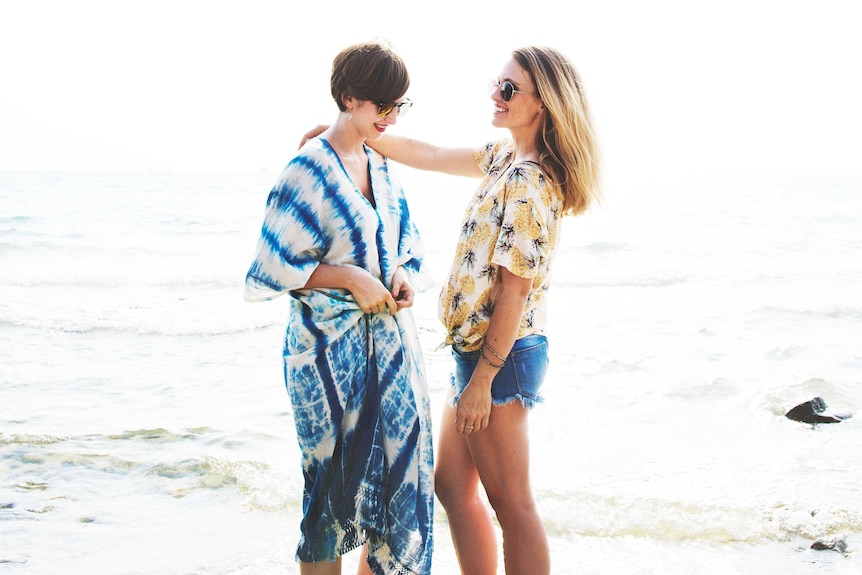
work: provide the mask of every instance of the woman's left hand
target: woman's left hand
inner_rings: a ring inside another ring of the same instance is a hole
[[[491,386],[502,364],[494,365],[500,359],[504,365],[506,360],[492,350],[495,349],[507,357],[517,336],[518,330],[533,280],[514,275],[506,267],[500,267],[501,275],[501,290],[494,303],[494,309],[481,351],[482,359],[476,365],[469,382],[464,389],[458,402],[456,414],[456,428],[459,433],[473,433],[489,427],[492,404]],[[489,360],[485,355],[485,348],[490,349],[493,359]]]
[[[405,308],[411,307],[414,301],[415,291],[409,281],[409,276],[403,267],[399,266],[394,273],[391,288],[391,293],[399,310]]]
[[[458,433],[465,434],[475,433],[487,428],[490,422],[490,417],[492,402],[490,389],[491,381],[484,385],[473,377],[464,389],[457,403],[456,414],[456,429]]]

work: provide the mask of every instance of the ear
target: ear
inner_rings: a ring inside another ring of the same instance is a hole
[[[356,99],[349,91],[345,91],[341,96],[342,102],[347,110],[351,111],[356,104]]]

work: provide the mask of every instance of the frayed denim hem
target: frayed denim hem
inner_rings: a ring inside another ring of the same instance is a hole
[[[503,398],[492,398],[492,406],[502,406],[510,404],[519,399],[523,407],[529,410],[534,408],[539,404],[544,402],[544,397],[539,396],[532,398],[519,394],[514,396]],[[448,404],[453,407],[456,407],[461,394],[459,393],[453,393],[453,395],[449,397]]]
[[[494,406],[503,406],[518,400],[524,408],[531,409],[543,401],[540,391],[548,365],[547,340],[544,335],[533,334],[516,340],[506,359],[492,381],[490,395]],[[452,353],[455,365],[449,379],[452,395],[449,399],[450,405],[455,406],[461,395],[471,379],[477,365],[481,360],[482,351],[464,351],[453,344]]]

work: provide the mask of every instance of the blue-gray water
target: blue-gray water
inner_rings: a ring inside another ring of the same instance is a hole
[[[610,189],[604,206],[581,218],[567,220],[552,287],[551,367],[545,389],[546,402],[532,415],[533,480],[551,543],[555,574],[756,574],[857,573],[862,542],[862,295],[862,180],[834,178],[776,179],[726,178]],[[301,479],[288,398],[283,387],[280,354],[286,308],[283,301],[253,304],[242,301],[242,284],[259,228],[266,196],[278,173],[0,173],[0,574],[297,574],[293,558],[301,506]],[[474,182],[401,169],[436,279],[443,280],[462,207]],[[435,312],[436,290],[421,294],[414,311],[421,328],[435,415],[443,404],[449,364]],[[857,414],[843,423],[813,427],[785,419],[787,408],[820,395],[832,408]],[[438,507],[434,575],[457,572],[444,514]],[[848,553],[809,550],[810,543],[823,536],[845,536]]]

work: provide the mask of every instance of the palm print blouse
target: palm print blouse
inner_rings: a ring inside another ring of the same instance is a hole
[[[545,327],[551,262],[557,245],[562,206],[562,198],[557,186],[545,177],[538,164],[531,162],[514,163],[515,153],[511,140],[493,141],[474,151],[474,158],[485,175],[466,209],[450,274],[440,293],[438,313],[447,331],[446,344],[454,344],[466,351],[478,350],[482,345],[500,286],[500,266],[520,277],[532,279],[532,286],[518,332],[518,338],[544,332]]]

